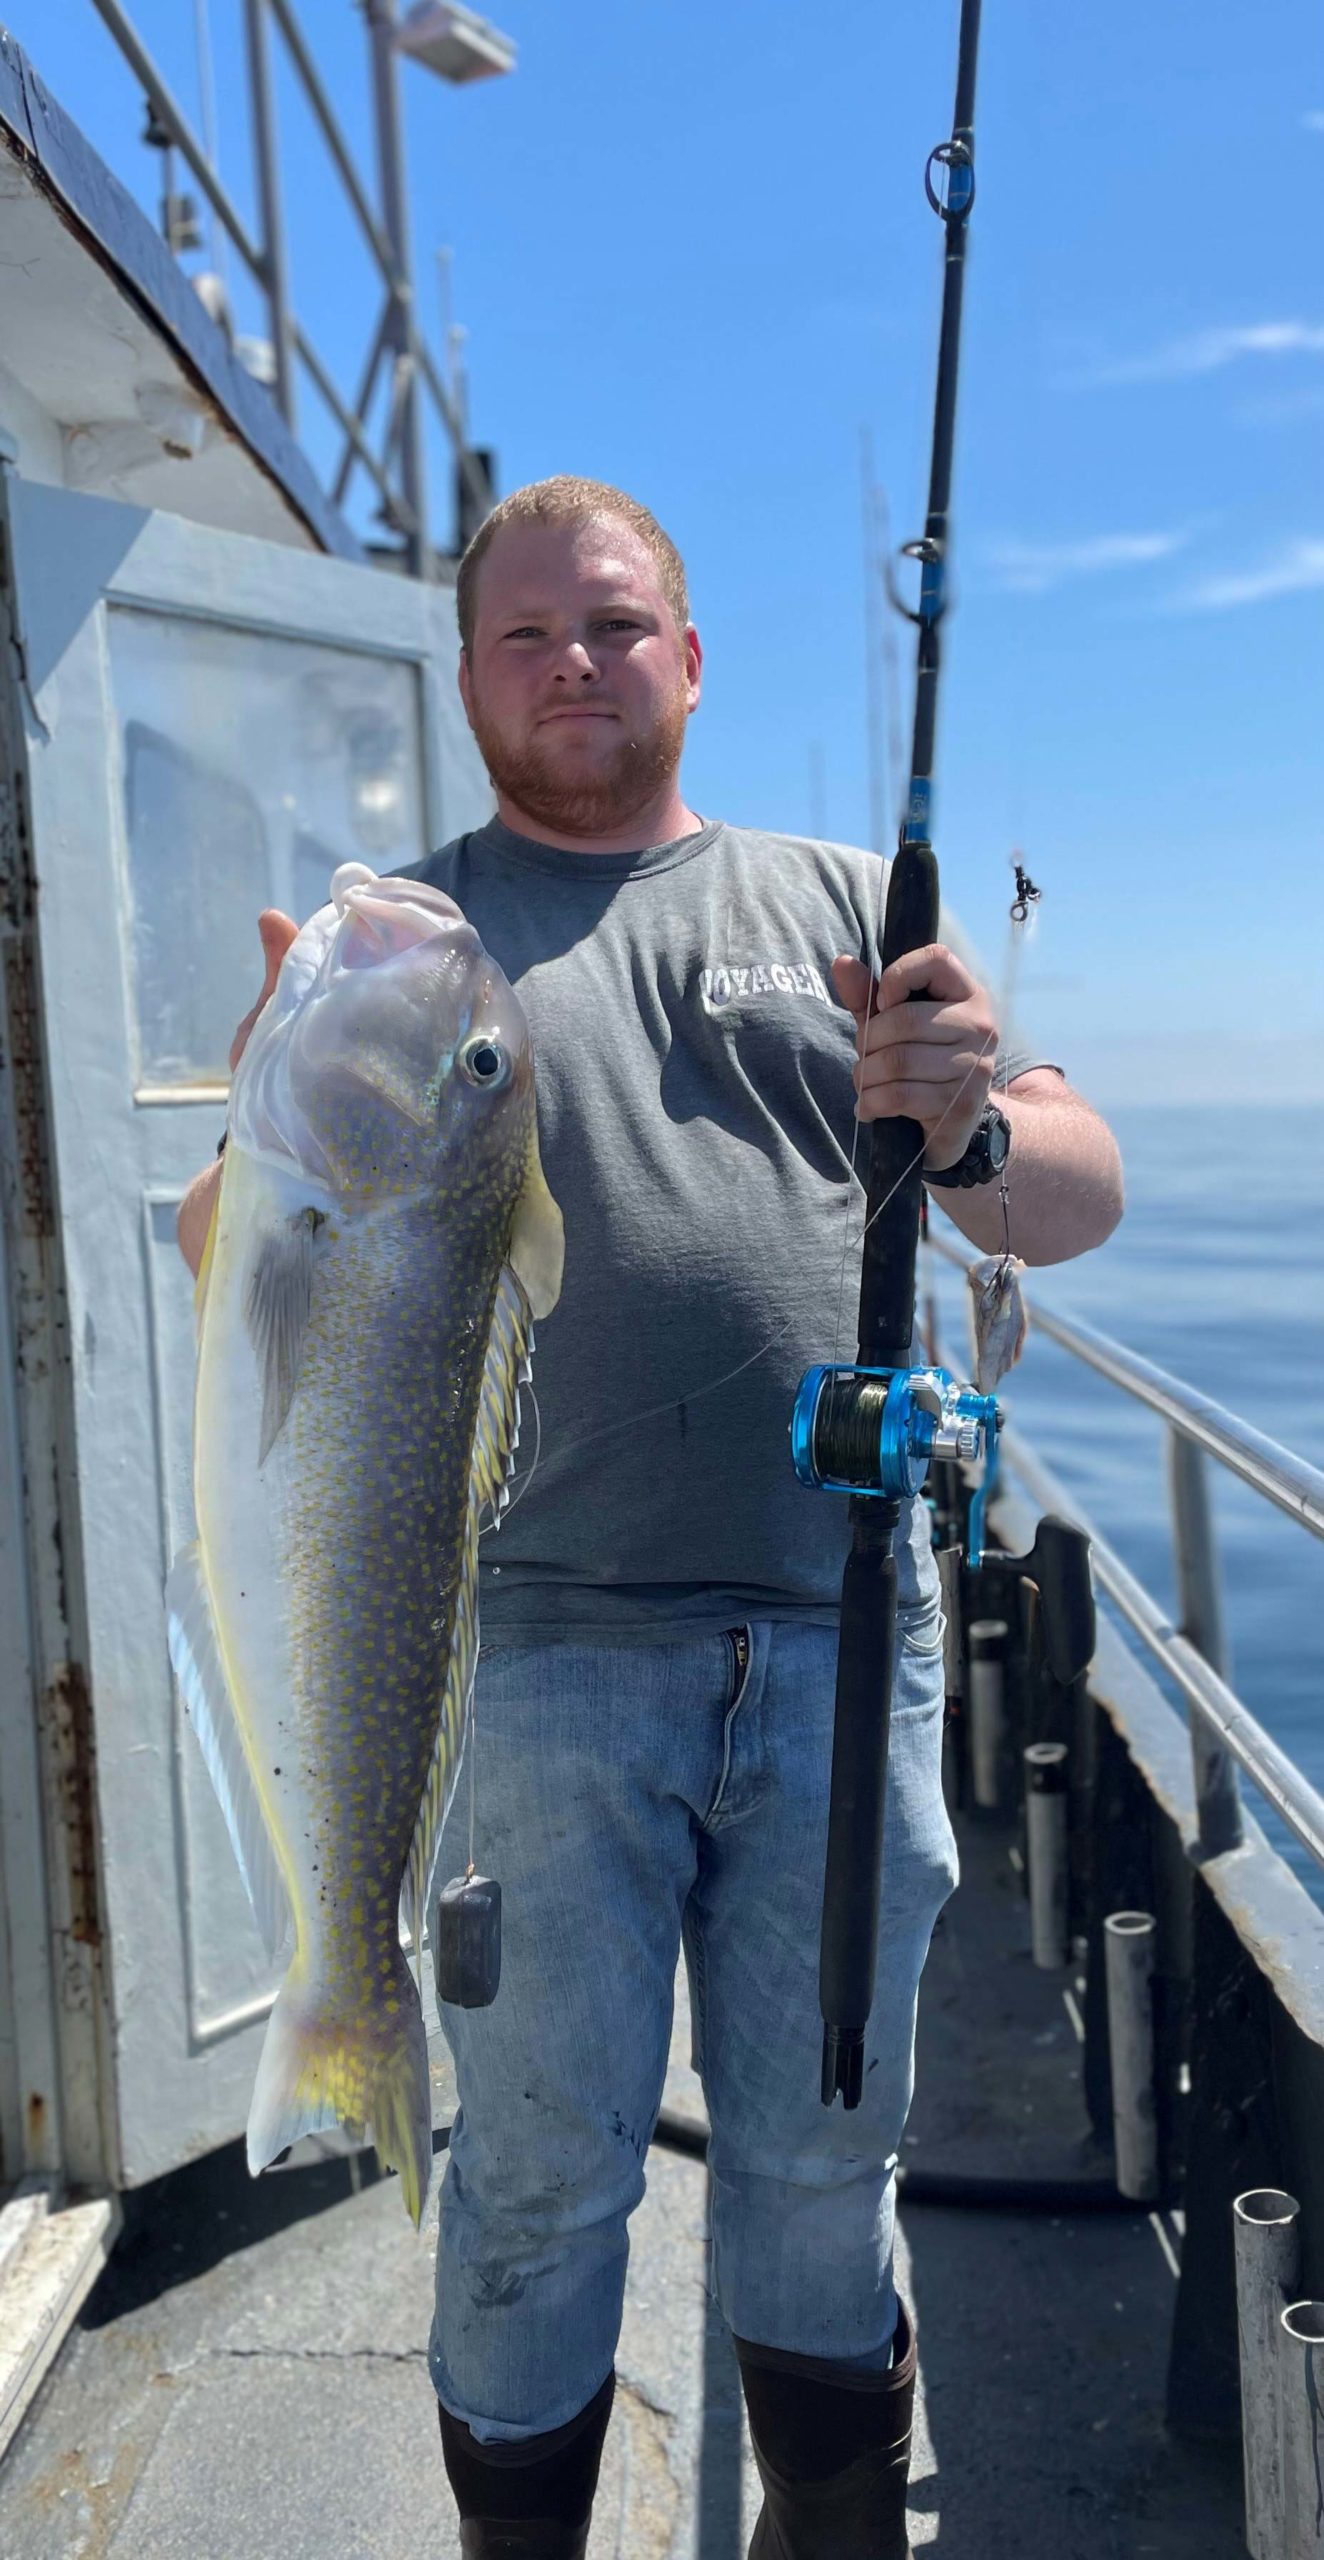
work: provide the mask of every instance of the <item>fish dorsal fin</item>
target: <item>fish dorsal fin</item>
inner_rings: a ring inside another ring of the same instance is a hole
[[[499,1275],[478,1408],[471,1465],[470,1492],[476,1511],[488,1506],[495,1520],[509,1501],[509,1479],[519,1441],[520,1387],[531,1380],[534,1343],[533,1312],[523,1282],[509,1261]]]
[[[324,1223],[323,1213],[307,1205],[293,1215],[266,1229],[257,1241],[245,1289],[244,1316],[256,1354],[264,1390],[258,1462],[262,1466],[285,1421],[295,1387],[311,1306],[318,1234]]]
[[[564,1259],[564,1233],[562,1216],[543,1175],[535,1128],[532,1138],[524,1185],[514,1213],[508,1257],[509,1264],[522,1285],[534,1319],[541,1320],[553,1310],[560,1296]]]
[[[508,1500],[507,1485],[519,1439],[519,1388],[530,1379],[534,1341],[531,1308],[520,1278],[507,1262],[498,1280],[476,1419],[454,1621],[436,1745],[410,1851],[402,1893],[402,1917],[418,1954],[440,1834],[453,1791],[468,1723],[478,1648],[478,1545],[480,1517],[486,1507],[496,1519]]]
[[[194,1542],[175,1556],[165,1587],[170,1658],[227,1825],[243,1879],[269,1954],[275,1957],[289,1931],[289,1914],[284,1885],[250,1772],[228,1687],[198,1543]]]

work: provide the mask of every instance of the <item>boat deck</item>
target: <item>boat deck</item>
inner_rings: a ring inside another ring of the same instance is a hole
[[[323,2560],[454,2559],[459,2545],[442,2471],[424,2350],[431,2302],[431,2245],[410,2230],[394,2186],[359,2158],[326,2158],[250,2183],[236,2145],[129,2197],[121,2244],[0,2470],[0,2552],[15,2560]],[[897,2272],[919,2326],[922,2380],[911,2488],[912,2543],[963,2560],[1003,2560],[1039,2548],[1065,2560],[1237,2560],[1243,2549],[1237,2449],[1182,2445],[1163,2431],[1161,2412],[1179,2227],[1141,2210],[1057,2214],[904,2203]],[[615,2408],[590,2548],[591,2560],[740,2560],[758,2504],[729,2339],[705,2300],[705,2169],[701,2160],[655,2145],[635,2230]],[[1062,1980],[1030,1967],[1026,1908],[1003,1830],[962,1824],[963,1884],[940,1925],[922,1995],[918,2092],[904,2157],[912,2171],[1089,2177],[1107,2168],[1084,2136],[1076,2033]],[[700,2119],[699,2093],[686,2064],[681,2004],[667,2107]]]

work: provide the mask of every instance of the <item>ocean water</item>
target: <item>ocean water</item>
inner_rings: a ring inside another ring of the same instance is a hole
[[[1183,1378],[1314,1465],[1324,1468],[1324,1135],[1314,1109],[1167,1107],[1158,1104],[1111,1113],[1127,1171],[1127,1213],[1112,1240],[1078,1261],[1031,1273],[1027,1287],[1055,1312],[1082,1318]],[[1324,1790],[1324,1544],[1210,1461],[1232,1686],[1274,1737]],[[1176,1607],[1162,1422],[1049,1341],[1032,1337],[1025,1357],[998,1390],[1010,1420],[1029,1437],[1117,1551],[1158,1599]],[[1316,1899],[1324,1901],[1324,1877],[1246,1783],[1247,1802]],[[953,1272],[940,1290],[949,1353],[969,1339],[956,1307],[962,1284]]]

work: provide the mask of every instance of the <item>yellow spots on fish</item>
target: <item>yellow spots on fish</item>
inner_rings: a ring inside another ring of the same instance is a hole
[[[295,1692],[291,1709],[316,1874],[310,1880],[306,1938],[340,2028],[366,2049],[415,1997],[401,1966],[398,1901],[419,1807],[426,1793],[452,1649],[472,1642],[472,1611],[459,1605],[476,1523],[469,1516],[470,1475],[483,1375],[514,1198],[509,1169],[486,1162],[457,1167],[435,1212],[355,1214],[372,1195],[371,1166],[359,1165],[359,1194],[329,1219],[301,1365],[301,1387],[287,1425],[286,1601]],[[348,2057],[326,2061],[324,2083],[346,2116],[363,2115],[364,2088]],[[511,1400],[521,1347],[507,1337],[504,1311],[496,1328],[494,1365]],[[488,1470],[494,1499],[504,1466],[494,1444]]]

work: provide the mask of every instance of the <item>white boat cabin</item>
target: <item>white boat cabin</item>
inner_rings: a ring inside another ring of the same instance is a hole
[[[151,226],[73,130],[8,37],[0,49],[0,1161],[0,1299],[9,1342],[0,1377],[0,2448],[114,2237],[115,2197],[241,2132],[273,1982],[200,1756],[187,1733],[164,1646],[162,1576],[190,1521],[191,1286],[174,1239],[176,1204],[223,1129],[229,1038],[259,984],[258,909],[273,904],[306,917],[347,857],[390,869],[488,814],[491,794],[458,704],[453,593],[365,561],[263,389],[244,371]]]

